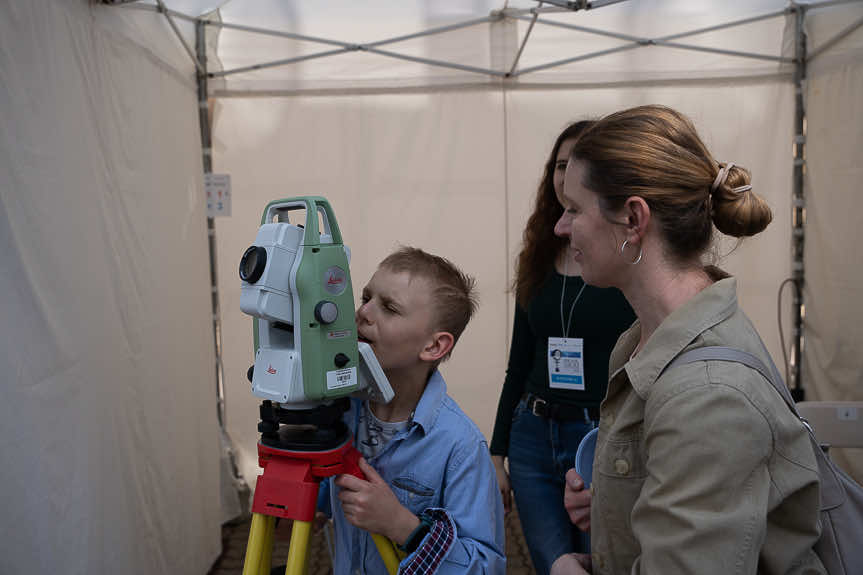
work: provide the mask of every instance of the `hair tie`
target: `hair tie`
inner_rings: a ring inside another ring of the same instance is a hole
[[[734,162],[730,162],[720,169],[711,186],[711,194],[715,192],[725,181],[731,169],[734,165]]]

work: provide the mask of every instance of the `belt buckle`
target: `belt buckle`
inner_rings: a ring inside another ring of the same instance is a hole
[[[534,416],[541,417],[546,417],[545,413],[538,412],[537,407],[540,406],[547,406],[548,404],[544,399],[535,396],[531,408],[531,412]]]

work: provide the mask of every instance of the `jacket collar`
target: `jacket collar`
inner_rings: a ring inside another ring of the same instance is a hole
[[[640,321],[636,321],[631,328],[622,335],[611,356],[610,361],[612,379],[623,369],[626,373],[634,390],[642,399],[647,400],[652,386],[670,362],[703,332],[725,320],[735,313],[738,307],[736,292],[736,278],[726,276],[704,289],[665,318],[636,357],[629,359],[640,339],[641,329]]]
[[[424,391],[414,411],[413,422],[419,425],[425,434],[434,426],[445,398],[447,390],[444,379],[438,370],[436,369],[429,378]]]

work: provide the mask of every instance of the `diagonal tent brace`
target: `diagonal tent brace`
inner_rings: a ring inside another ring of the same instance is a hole
[[[527,30],[521,43],[508,74],[508,76],[513,76],[515,73],[520,59],[535,24],[538,18],[538,14],[536,12],[531,19]]]
[[[863,26],[863,18],[860,18],[849,25],[839,32],[834,36],[809,53],[807,57],[807,62],[811,61],[824,52],[851,34],[862,26]]]
[[[316,43],[322,43],[341,47],[341,49],[322,52],[291,58],[275,60],[259,64],[210,73],[210,77],[223,77],[251,71],[284,66],[307,60],[360,51],[372,53],[387,57],[501,78],[512,77],[518,75],[515,71],[519,59],[526,45],[532,26],[528,30],[522,42],[517,55],[509,71],[507,72],[430,58],[413,56],[377,48],[380,46],[444,33],[473,26],[497,21],[510,15],[506,10],[492,12],[491,16],[473,19],[449,25],[437,27],[411,34],[403,35],[365,44],[355,44],[329,39],[273,30],[209,21],[205,21],[206,25],[219,27]],[[597,0],[592,2],[581,1],[568,4],[577,4],[577,6],[563,6],[569,10],[577,10],[588,9],[621,2],[627,0]],[[537,20],[537,12],[532,19]]]
[[[460,64],[425,58],[412,56],[366,47],[365,51],[393,58],[441,67],[482,74],[498,77],[506,77],[506,73],[490,69],[476,67]]]
[[[535,14],[533,18],[522,15],[514,16],[520,20],[534,22],[591,34],[623,40],[630,43],[617,47],[598,51],[559,60],[535,66],[511,73],[513,77],[601,56],[645,46],[662,46],[681,49],[787,63],[793,63],[795,59],[786,57],[685,44],[671,41],[675,39],[692,36],[714,31],[743,25],[788,14],[791,9],[784,9],[778,11],[712,26],[657,38],[647,38],[565,23],[536,18]]]
[[[444,33],[473,26],[497,21],[508,16],[508,11],[494,11],[490,16],[461,22],[364,44],[357,44],[324,38],[261,28],[206,20],[205,25],[303,41],[337,46],[340,48],[291,58],[280,59],[232,69],[209,73],[209,77],[223,77],[253,71],[284,66],[304,61],[352,52],[368,52],[395,59],[399,59],[439,67],[459,70],[499,78],[513,77],[519,74],[515,70],[519,59],[527,43],[532,25],[524,37],[517,55],[509,71],[504,72],[487,68],[429,58],[414,56],[377,48],[380,46]],[[573,6],[561,6],[569,10],[584,10],[621,2],[627,0],[597,0],[592,2],[583,1],[567,3]],[[162,6],[164,0],[157,0]],[[532,19],[537,20],[537,12]],[[163,10],[167,16],[169,11]]]
[[[438,27],[411,34],[394,37],[366,44],[354,44],[333,40],[290,33],[240,26],[208,21],[208,25],[247,31],[305,41],[341,46],[343,49],[316,53],[298,57],[273,61],[250,66],[211,73],[210,77],[223,77],[249,71],[282,66],[310,59],[359,51],[374,53],[382,56],[416,62],[434,66],[454,69],[492,76],[505,76],[506,74],[491,69],[471,66],[441,60],[412,56],[386,50],[382,50],[377,47],[417,38],[430,36],[494,21],[499,18],[491,16],[470,20],[445,26]]]
[[[354,46],[345,48],[337,49],[300,56],[241,67],[223,71],[212,72],[207,75],[211,78],[222,77],[248,72],[284,66],[304,61],[347,53],[357,50]]]
[[[163,0],[156,0],[158,7],[158,11],[164,14],[172,30],[187,53],[194,63],[198,74],[204,74],[204,68],[191,48],[182,36],[178,27],[173,17],[175,13],[167,9]]]
[[[501,78],[517,77],[530,73],[645,46],[662,46],[681,49],[786,63],[793,63],[794,59],[779,56],[707,47],[676,42],[672,40],[743,25],[788,14],[787,9],[658,38],[646,38],[537,18],[541,8],[533,10],[531,17],[514,12],[510,14],[502,10],[489,17],[476,19],[382,40],[366,44],[352,44],[335,40],[264,29],[207,21],[206,25],[235,29],[311,42],[340,46],[341,49],[320,52],[292,58],[276,60],[259,64],[212,73],[210,77],[222,77],[250,71],[283,66],[303,61],[352,52],[363,51],[387,57]],[[511,17],[530,22],[510,70],[506,72],[430,58],[418,57],[387,50],[381,50],[376,47],[417,38],[439,34],[476,25],[495,21],[504,17]],[[626,45],[563,59],[520,70],[517,66],[535,23],[564,28],[627,41]],[[603,3],[595,2],[565,3],[578,5],[569,10],[589,9],[621,2],[626,0],[612,0]]]
[[[194,62],[199,74],[204,69],[181,35],[174,19],[183,19],[193,22],[201,21],[205,25],[329,45],[338,48],[290,58],[286,58],[207,74],[212,78],[233,75],[353,52],[364,51],[385,57],[415,62],[437,67],[459,70],[497,78],[514,78],[535,72],[645,46],[657,46],[783,63],[795,63],[795,58],[680,43],[675,40],[683,38],[747,24],[771,18],[790,15],[795,11],[794,4],[782,10],[656,38],[641,37],[538,18],[540,14],[571,12],[594,9],[619,3],[627,0],[538,0],[538,7],[526,9],[505,9],[493,11],[489,17],[478,18],[364,44],[359,44],[269,29],[199,19],[168,9],[163,0],[156,0],[157,6],[134,4],[121,4],[125,7],[156,11],[164,14],[175,34]],[[488,68],[430,58],[414,56],[378,48],[385,45],[443,33],[472,26],[499,21],[502,17],[528,21],[529,25],[509,70],[504,72]],[[536,23],[624,40],[627,44],[550,62],[518,70],[518,64]],[[863,18],[853,23],[808,56],[810,60],[863,25]],[[799,4],[807,10],[860,1],[856,0],[827,0],[822,2]]]

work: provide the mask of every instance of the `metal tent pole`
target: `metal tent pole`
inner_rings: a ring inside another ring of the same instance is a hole
[[[240,509],[239,517],[249,516],[249,496],[250,490],[238,467],[232,441],[228,433],[225,395],[221,322],[217,267],[217,252],[214,219],[208,215],[207,226],[210,266],[211,298],[216,376],[217,416],[219,425],[221,450],[226,455],[230,466],[231,482],[237,494]],[[204,20],[195,20],[196,47],[197,61],[200,65],[197,75],[198,108],[201,137],[203,166],[204,174],[212,173],[212,146],[208,99],[206,43],[206,25]]]
[[[803,290],[805,279],[804,256],[805,225],[806,215],[804,189],[804,178],[806,170],[806,115],[805,100],[806,78],[806,45],[807,39],[804,24],[807,9],[802,5],[795,2],[792,6],[795,16],[795,67],[793,76],[795,91],[795,114],[793,154],[792,223],[792,277],[794,288],[792,310],[793,325],[792,332],[792,353],[791,357],[792,371],[791,393],[795,401],[802,401],[804,397],[804,390],[802,386],[802,359],[804,344],[803,323],[805,316],[805,307],[803,299]]]
[[[207,224],[210,265],[211,297],[213,332],[215,353],[217,409],[219,425],[224,430],[227,424],[224,385],[224,377],[222,357],[222,345],[220,311],[217,268],[217,250],[215,233],[214,218],[208,215]],[[197,75],[198,109],[201,136],[203,167],[205,174],[212,173],[212,148],[209,115],[207,85],[206,32],[203,21],[197,21],[195,25],[197,61],[200,65]]]

